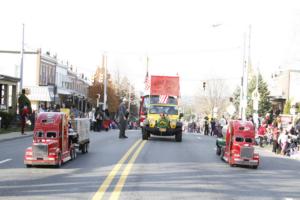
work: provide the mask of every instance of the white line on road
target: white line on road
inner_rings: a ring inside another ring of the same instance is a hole
[[[201,140],[201,137],[198,136],[197,139]]]
[[[0,164],[4,164],[3,163],[11,161],[13,159],[6,159],[1,161],[0,160]]]

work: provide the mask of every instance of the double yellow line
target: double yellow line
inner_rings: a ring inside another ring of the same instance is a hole
[[[137,140],[133,145],[126,153],[110,172],[96,193],[93,197],[92,200],[101,200],[104,196],[106,191],[121,168],[126,161],[135,149],[137,148],[133,155],[129,161],[126,165],[125,168],[122,173],[120,178],[117,183],[110,197],[110,200],[115,200],[119,199],[122,189],[130,172],[132,168],[133,164],[144,146],[146,142],[146,140],[142,141],[143,140]]]

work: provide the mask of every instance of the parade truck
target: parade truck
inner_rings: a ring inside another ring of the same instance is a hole
[[[142,102],[140,108],[140,124],[142,131],[142,140],[148,140],[151,135],[160,136],[175,136],[175,140],[178,142],[182,142],[182,125],[181,118],[183,114],[179,112],[179,107],[178,103],[179,97],[179,76],[151,76],[150,94],[143,97]]]
[[[226,162],[231,166],[248,166],[257,169],[260,159],[259,154],[255,152],[255,147],[254,149],[255,141],[255,132],[254,125],[248,121],[234,120],[229,123],[226,133],[225,138],[218,138],[216,141],[216,154],[220,156],[220,158]]]
[[[70,160],[74,160],[77,156],[76,149],[81,150],[82,153],[87,153],[89,148],[89,123],[90,123],[88,119],[69,119],[65,113],[61,112],[43,112],[38,115],[35,124],[34,129],[33,140],[32,145],[25,150],[24,160],[24,164],[28,167],[44,165],[51,165],[59,167],[65,162]]]

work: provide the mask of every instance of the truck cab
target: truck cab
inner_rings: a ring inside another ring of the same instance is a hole
[[[39,114],[37,118],[35,123],[33,139],[32,146],[27,148],[25,152],[24,159],[24,164],[28,167],[35,165],[54,165],[60,167],[62,163],[72,159],[76,159],[76,154],[75,147],[68,133],[68,121],[67,117],[65,113],[53,112],[45,112]]]
[[[145,140],[147,140],[151,135],[164,136],[175,136],[175,140],[178,142],[182,142],[182,123],[180,120],[183,114],[179,114],[178,107],[177,105],[171,104],[151,104],[148,109],[146,119],[144,120],[144,124],[142,132],[143,138]]]
[[[244,166],[248,166],[256,169],[259,164],[259,157],[258,153],[255,153],[254,144],[255,146],[255,131],[252,122],[246,121],[234,120],[229,123],[227,130],[226,135],[224,139],[217,139],[217,154],[226,162],[228,162],[230,166],[234,166],[239,165]]]

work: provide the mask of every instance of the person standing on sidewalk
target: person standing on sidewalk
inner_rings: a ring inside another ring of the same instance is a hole
[[[120,140],[122,138],[127,138],[127,135],[126,137],[125,132],[127,124],[128,112],[126,106],[127,100],[125,97],[119,106],[118,111],[119,128],[120,129],[119,136]]]
[[[32,112],[31,104],[30,100],[26,97],[25,93],[25,89],[22,89],[22,92],[18,99],[19,109],[19,114],[21,118],[21,133],[22,135],[26,134],[24,132],[26,121],[26,120]]]
[[[204,128],[204,135],[208,135],[209,133],[209,124],[208,117],[205,117]]]
[[[272,152],[274,152],[276,154],[279,148],[278,140],[279,134],[279,130],[277,121],[276,120],[273,124],[272,134],[273,134],[272,138],[273,146]]]

